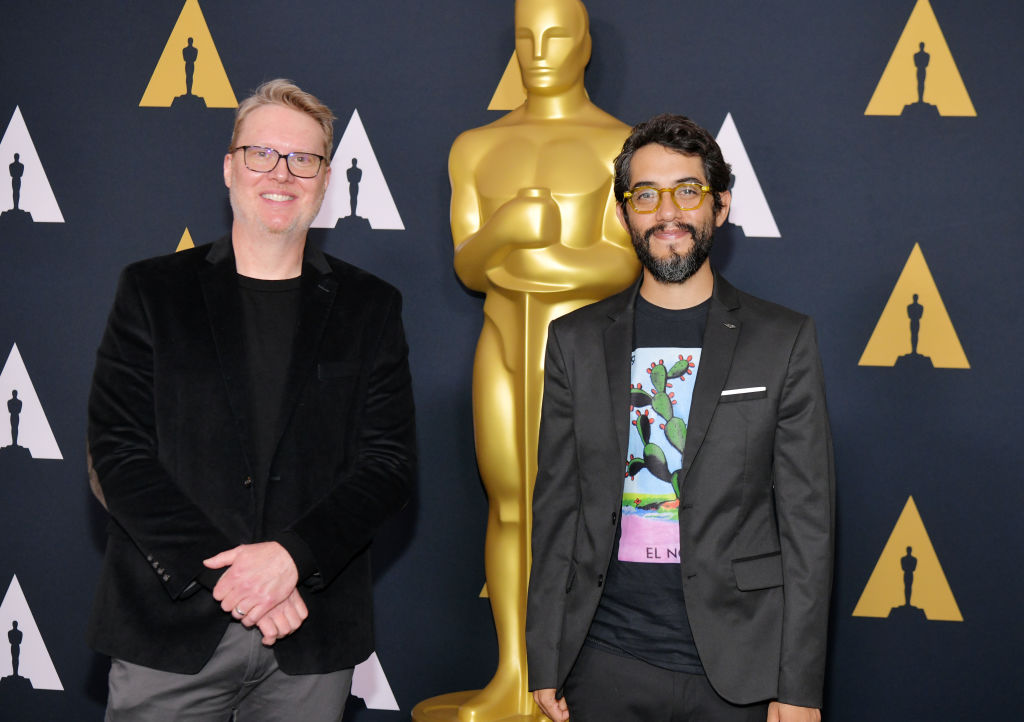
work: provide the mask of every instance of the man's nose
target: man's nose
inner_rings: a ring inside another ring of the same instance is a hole
[[[674,220],[680,211],[676,205],[672,196],[673,192],[671,189],[664,189],[659,192],[659,198],[660,202],[655,214],[656,220],[663,221]]]
[[[276,180],[280,182],[287,182],[293,177],[288,168],[286,156],[281,155],[277,164],[271,172],[271,176]]]

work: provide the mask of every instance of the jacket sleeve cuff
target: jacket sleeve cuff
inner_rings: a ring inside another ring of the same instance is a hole
[[[225,569],[212,569],[204,568],[200,573],[187,584],[177,596],[176,599],[183,600],[192,596],[202,588],[212,592],[224,570]]]
[[[292,531],[283,531],[273,536],[272,540],[278,542],[290,555],[297,568],[299,584],[307,584],[315,577],[319,577],[319,570],[312,551],[306,542],[296,533]]]

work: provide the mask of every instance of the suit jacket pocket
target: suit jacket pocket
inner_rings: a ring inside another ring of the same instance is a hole
[[[725,403],[767,398],[767,388],[763,387],[752,387],[729,389],[723,390],[720,396],[719,403]]]
[[[575,562],[573,562],[570,567],[568,576],[567,577],[565,589],[566,593],[570,592],[574,584],[576,576],[577,567]]]
[[[751,591],[779,586],[783,585],[783,577],[780,551],[772,553],[737,559],[733,559],[732,565],[737,587],[740,591]]]

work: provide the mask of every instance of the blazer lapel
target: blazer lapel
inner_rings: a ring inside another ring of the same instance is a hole
[[[201,270],[199,274],[203,296],[231,411],[246,459],[249,473],[253,473],[250,429],[247,422],[248,408],[246,401],[246,369],[242,352],[244,348],[243,328],[244,324],[240,296],[237,290],[236,270],[230,236],[226,236],[213,244],[206,258],[210,265]]]
[[[739,305],[738,295],[734,287],[716,273],[714,290],[702,344],[701,359],[692,398],[684,450],[683,471],[683,483],[690,472],[693,461],[703,442],[729,373],[740,331],[741,324],[735,312]]]
[[[200,272],[200,280],[213,336],[231,409],[246,458],[250,474],[254,473],[250,430],[247,418],[248,411],[245,360],[242,354],[246,344],[243,336],[244,322],[231,242],[228,236],[214,244],[207,256],[210,265]],[[337,291],[338,284],[324,255],[319,249],[307,245],[303,262],[299,323],[296,332],[280,410],[275,429],[275,450],[310,375],[314,373],[317,354]]]
[[[604,358],[608,384],[609,406],[606,418],[611,423],[616,444],[610,450],[616,454],[609,467],[624,470],[628,451],[630,396],[630,365],[633,347],[635,301],[639,287],[639,281],[620,296],[623,303],[609,311],[610,324],[604,330]],[[615,491],[617,498],[621,497],[621,473],[611,476],[617,483]]]
[[[318,353],[337,292],[338,283],[323,253],[318,249],[307,243],[303,264],[299,321],[294,338],[292,354],[286,379],[280,412],[275,429],[274,446],[275,451],[307,382],[316,372]]]

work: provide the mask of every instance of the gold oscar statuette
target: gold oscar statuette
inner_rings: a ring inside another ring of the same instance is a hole
[[[466,287],[485,294],[483,326],[476,350],[473,374],[473,413],[478,465],[490,504],[485,549],[486,581],[497,633],[498,663],[495,675],[483,690],[456,692],[422,701],[412,712],[415,722],[452,721],[545,720],[528,689],[525,631],[526,601],[530,565],[531,501],[536,470],[546,337],[549,322],[565,313],[624,289],[638,277],[639,264],[630,242],[615,216],[612,163],[630,128],[594,105],[584,89],[583,76],[591,51],[588,15],[580,0],[517,0],[515,4],[515,44],[527,98],[523,105],[486,126],[465,131],[454,142],[448,163],[452,190],[451,213],[455,271]]]

